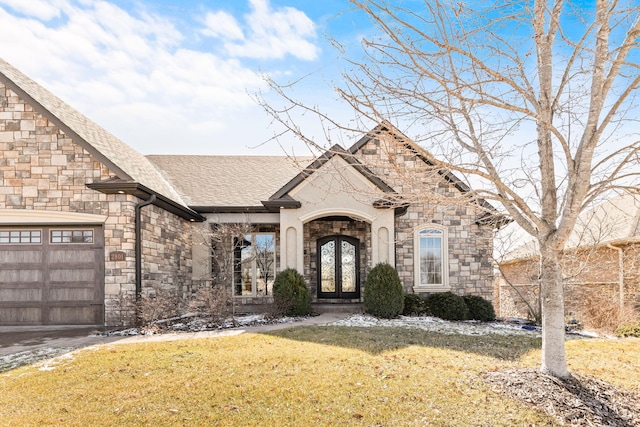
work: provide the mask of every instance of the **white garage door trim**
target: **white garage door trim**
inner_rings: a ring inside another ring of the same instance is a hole
[[[26,225],[51,224],[49,225],[66,224],[72,225],[79,224],[103,224],[107,221],[107,216],[81,213],[53,211],[36,210],[14,209],[0,209],[0,225]]]

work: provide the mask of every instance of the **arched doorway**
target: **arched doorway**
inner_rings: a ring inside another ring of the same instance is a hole
[[[317,242],[317,261],[318,287],[318,298],[347,299],[360,298],[359,260],[360,259],[359,248],[360,244],[357,238],[341,235],[322,237]]]

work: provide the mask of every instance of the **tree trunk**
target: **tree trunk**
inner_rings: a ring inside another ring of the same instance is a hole
[[[540,241],[541,257],[541,292],[542,314],[542,372],[561,378],[567,378],[571,376],[567,368],[565,350],[565,343],[564,298],[561,261],[562,257],[561,251],[550,248],[544,243]]]

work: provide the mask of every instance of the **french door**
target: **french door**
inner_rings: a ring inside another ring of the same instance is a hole
[[[325,237],[318,240],[317,257],[318,281],[318,298],[328,298],[349,299],[360,298],[359,267],[359,240],[355,238],[346,236],[339,235]]]

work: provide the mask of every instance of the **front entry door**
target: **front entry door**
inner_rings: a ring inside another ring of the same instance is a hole
[[[318,298],[334,298],[349,299],[360,298],[359,267],[359,240],[348,236],[329,236],[318,240],[317,256],[318,280]]]

